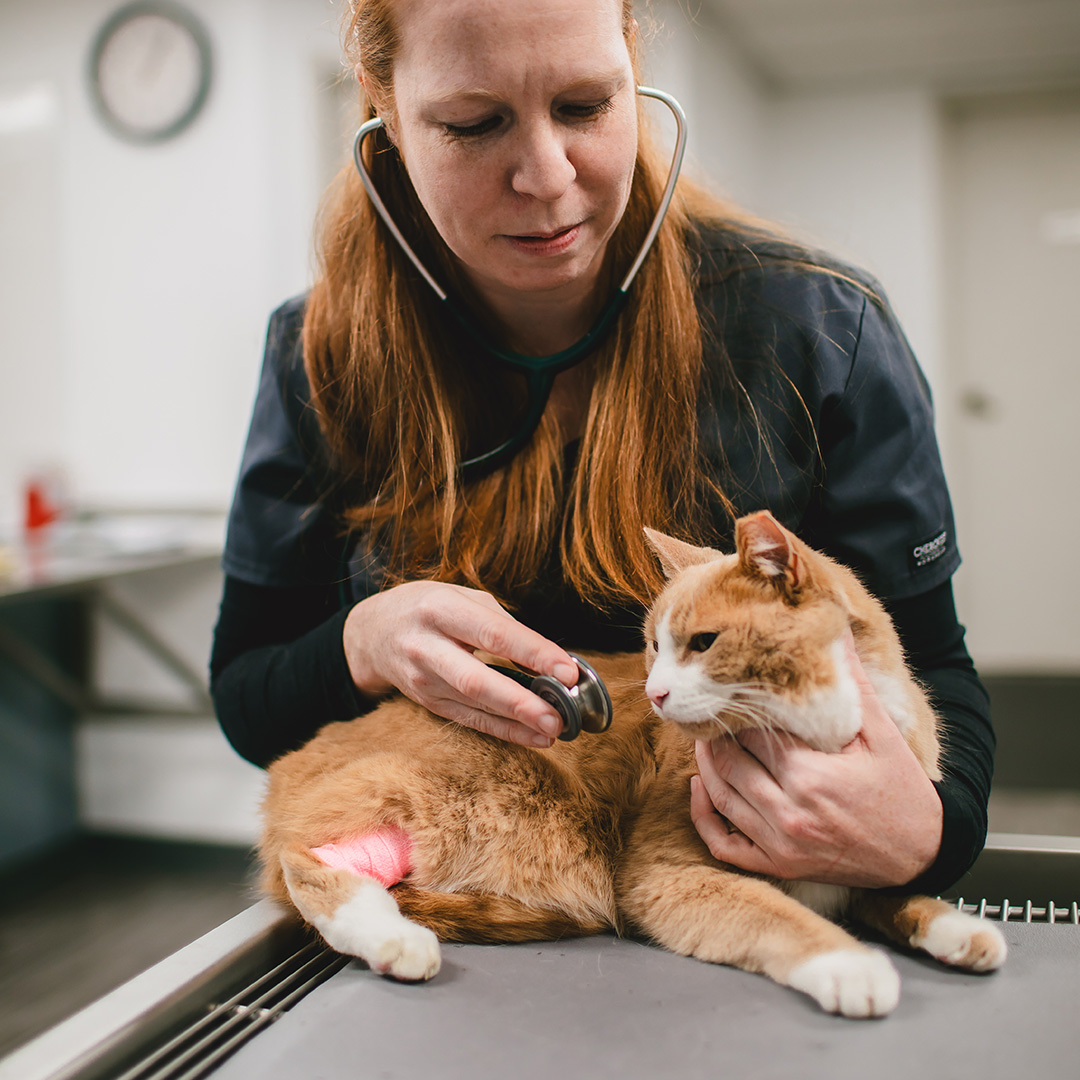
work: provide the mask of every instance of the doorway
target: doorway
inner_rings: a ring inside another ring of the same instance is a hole
[[[1080,421],[1080,90],[957,102],[949,108],[946,241],[949,373],[948,416],[951,485],[964,564],[956,578],[958,606],[969,630],[968,643],[980,669],[989,674],[1080,674]]]

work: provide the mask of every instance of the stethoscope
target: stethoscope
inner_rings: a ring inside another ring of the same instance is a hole
[[[558,738],[563,741],[573,741],[581,732],[600,733],[607,730],[612,722],[613,710],[609,692],[596,670],[580,657],[570,653],[579,670],[579,677],[574,686],[568,688],[553,676],[539,675],[501,666],[492,665],[494,670],[515,680],[553,706],[563,719],[563,729]]]
[[[366,137],[384,125],[379,116],[366,122],[357,131],[353,146],[353,159],[363,185],[377,213],[401,249],[433,291],[445,310],[450,313],[483,352],[526,376],[527,410],[518,431],[494,449],[461,462],[459,467],[462,478],[471,479],[495,469],[509,460],[529,441],[539,425],[556,375],[576,364],[598,345],[612,325],[626,300],[629,288],[654,243],[671,202],[682,164],[686,142],[686,119],[682,107],[671,95],[653,88],[637,86],[638,94],[656,99],[668,106],[675,118],[677,129],[676,142],[668,177],[656,214],[635,259],[623,280],[585,336],[565,350],[544,356],[532,356],[506,351],[486,340],[479,331],[453,304],[444,290],[424,266],[394,222],[376,188],[363,160],[362,147]]]

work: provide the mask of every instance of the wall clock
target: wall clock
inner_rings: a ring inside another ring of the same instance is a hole
[[[177,4],[147,1],[129,4],[117,10],[98,31],[93,45],[89,73],[91,97],[100,118],[116,134],[135,143],[159,142],[176,136],[193,122],[206,101],[211,82],[211,48],[208,34],[195,16]]]

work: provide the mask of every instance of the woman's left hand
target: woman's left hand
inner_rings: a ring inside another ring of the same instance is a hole
[[[715,858],[746,870],[783,879],[803,879],[850,886],[879,887],[905,884],[927,869],[935,859],[941,842],[942,808],[938,793],[880,703],[848,638],[848,660],[861,692],[863,725],[858,735],[838,753],[817,752],[796,737],[747,731],[731,738],[696,743],[699,776],[691,780],[691,815],[697,830]],[[729,831],[725,819],[738,831]]]

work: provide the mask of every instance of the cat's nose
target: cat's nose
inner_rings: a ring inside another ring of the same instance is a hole
[[[664,702],[669,696],[669,691],[664,689],[654,689],[647,692],[649,698],[657,709],[661,708]]]

